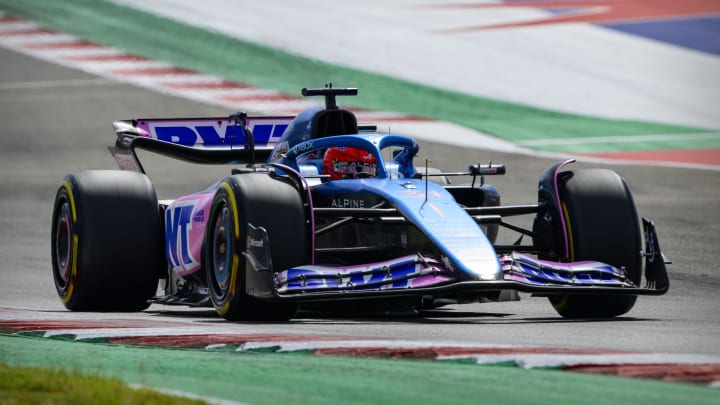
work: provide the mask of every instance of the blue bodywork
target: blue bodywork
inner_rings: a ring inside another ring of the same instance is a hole
[[[312,155],[331,147],[343,146],[362,149],[372,153],[377,158],[377,171],[374,178],[331,181],[314,186],[314,193],[329,195],[356,194],[360,193],[377,195],[394,207],[428,237],[450,261],[460,274],[459,279],[470,280],[497,280],[502,278],[501,267],[494,249],[482,229],[470,215],[459,205],[448,191],[439,185],[425,180],[411,178],[417,172],[412,162],[419,149],[417,142],[411,138],[397,135],[342,135],[306,140],[306,136],[296,132],[297,127],[309,129],[309,124],[301,124],[306,118],[301,113],[288,128],[289,134],[286,140],[291,146],[276,162],[303,173],[303,169],[298,162],[303,156]],[[390,162],[386,163],[383,158],[383,150],[394,147],[399,149]],[[297,138],[305,141],[294,142]],[[316,164],[310,161],[305,164]]]
[[[341,180],[320,185],[315,189],[320,193],[334,194],[353,193],[371,193],[380,196],[398,209],[399,213],[420,229],[439,249],[462,275],[459,279],[470,280],[493,280],[502,278],[500,266],[496,253],[481,227],[459,206],[451,194],[437,184],[417,179],[359,179],[357,180]]]

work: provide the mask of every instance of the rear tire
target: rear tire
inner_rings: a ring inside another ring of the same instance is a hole
[[[619,268],[624,267],[630,280],[637,284],[641,282],[642,265],[640,253],[642,240],[636,208],[629,188],[622,177],[614,171],[605,169],[589,169],[570,172],[559,179],[560,197],[564,205],[570,245],[570,261],[594,260],[603,262]],[[550,301],[557,312],[562,316],[568,318],[606,318],[626,314],[635,304],[637,297],[626,295],[558,295],[550,297]]]
[[[247,173],[226,178],[220,185],[212,204],[205,241],[205,266],[210,296],[214,306],[219,315],[230,321],[287,321],[297,312],[297,304],[272,302],[272,297],[268,296],[266,301],[248,294],[246,281],[249,272],[255,272],[249,276],[257,278],[267,277],[258,282],[271,287],[272,281],[270,272],[256,272],[248,263],[244,254],[247,250],[248,230],[249,225],[262,228],[267,232],[272,267],[277,271],[306,263],[306,230],[305,215],[301,198],[295,187],[278,179],[274,179],[265,173]]]
[[[167,266],[163,254],[163,238],[160,212],[154,187],[147,177],[139,173],[122,171],[86,171],[67,175],[56,193],[52,219],[51,250],[54,280],[57,292],[66,308],[75,311],[138,311],[149,307],[148,299],[156,293],[159,275]]]

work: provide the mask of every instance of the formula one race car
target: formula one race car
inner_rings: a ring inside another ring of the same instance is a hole
[[[56,289],[66,308],[78,311],[142,311],[152,303],[211,306],[227,320],[287,320],[294,316],[299,306],[342,307],[341,303],[378,306],[409,305],[418,310],[448,304],[518,299],[518,291],[546,297],[562,317],[614,317],[630,311],[639,295],[660,295],[668,291],[669,281],[653,224],[642,218],[643,232],[629,188],[621,175],[606,169],[565,170],[571,160],[555,164],[540,176],[537,204],[501,206],[499,190],[483,181],[486,176],[505,174],[503,164],[473,165],[461,173],[442,173],[413,165],[419,143],[405,136],[377,133],[374,125],[358,125],[355,114],[336,105],[336,96],[358,94],[355,88],[302,89],[303,96],[325,96],[325,108],[312,108],[292,117],[248,117],[244,112],[221,118],[141,119],[114,122],[117,142],[111,149],[122,170],[81,172],[67,175],[57,191],[52,220],[52,264]],[[169,201],[158,201],[154,187],[137,158],[137,148],[189,162],[236,165],[231,174],[205,190]],[[501,226],[533,241],[506,245],[495,243]],[[533,215],[532,230],[513,225],[504,219],[519,215]],[[455,185],[446,180],[453,176],[467,176],[467,185]]]

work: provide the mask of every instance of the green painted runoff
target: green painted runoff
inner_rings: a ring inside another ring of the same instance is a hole
[[[506,403],[554,404],[563,403],[603,405],[632,404],[717,404],[717,389],[684,384],[580,374],[551,370],[528,370],[512,367],[496,367],[454,362],[397,360],[365,358],[322,357],[301,353],[265,353],[214,351],[199,349],[174,349],[126,346],[15,335],[0,334],[0,363],[77,371],[85,374],[119,378],[127,382],[252,404],[398,404],[411,403],[417,405],[429,404]]]

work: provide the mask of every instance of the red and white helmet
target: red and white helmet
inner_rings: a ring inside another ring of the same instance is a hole
[[[375,176],[377,167],[376,159],[373,154],[364,150],[350,147],[336,147],[327,149],[324,155],[322,167],[323,173],[331,175],[331,180],[346,179],[352,179],[360,177],[371,177]]]

